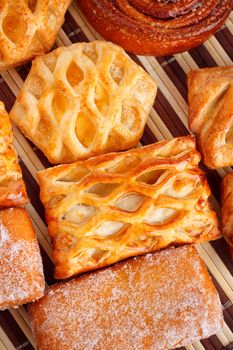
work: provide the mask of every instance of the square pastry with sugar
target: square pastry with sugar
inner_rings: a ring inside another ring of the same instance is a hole
[[[219,168],[233,165],[233,65],[226,67],[218,67],[201,69],[196,71],[191,71],[188,75],[188,89],[189,111],[189,124],[190,130],[196,134],[199,146],[203,156],[203,162],[210,168]]]
[[[32,59],[37,56],[49,51],[53,45],[58,32],[64,21],[64,15],[71,1],[72,0],[1,0],[0,7],[0,71],[8,69],[22,64]]]
[[[28,201],[25,185],[22,176],[22,172],[20,167],[18,161],[17,155],[13,146],[13,135],[12,128],[9,117],[6,111],[2,102],[0,102],[0,208],[15,206],[19,206],[27,203]]]
[[[211,210],[208,200],[210,190],[204,174],[198,167],[200,155],[196,150],[195,139],[191,136],[187,136],[120,153],[112,153],[82,161],[50,168],[38,173],[41,199],[45,207],[49,233],[52,239],[56,269],[55,278],[66,278],[79,273],[109,265],[128,257],[154,251],[168,246],[200,242],[215,239],[220,237],[216,214]]]
[[[34,304],[29,305],[29,314],[36,342],[37,350],[140,350],[162,350],[173,349],[210,336],[221,330],[223,323],[223,317],[220,299],[206,268],[195,248],[190,246],[185,246],[174,249],[170,248],[153,254],[126,260],[111,267],[89,274],[85,274],[76,279],[52,286],[47,289],[44,297]]]
[[[150,76],[124,52],[122,48],[108,42],[96,41],[89,43],[80,43],[74,44],[69,47],[61,47],[48,54],[35,59],[30,72],[14,105],[10,115],[14,122],[29,139],[42,150],[51,163],[66,163],[113,151],[125,150],[136,145],[142,135],[148,115],[153,104],[156,92],[156,84]]]
[[[1,283],[0,294],[0,310],[13,307],[37,300],[43,296],[45,284],[44,279],[42,262],[39,247],[33,227],[29,216],[24,208],[10,208],[8,209],[0,210],[0,279]]]

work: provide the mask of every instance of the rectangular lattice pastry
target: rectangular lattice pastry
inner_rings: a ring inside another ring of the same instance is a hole
[[[52,239],[56,269],[55,278],[65,278],[75,274],[94,269],[111,264],[128,257],[154,251],[172,245],[200,242],[219,238],[220,234],[215,213],[211,210],[208,201],[210,190],[204,174],[198,167],[200,155],[196,150],[195,139],[191,136],[187,136],[120,153],[112,153],[67,165],[63,165],[48,169],[38,173],[38,177],[41,188],[41,199],[45,207],[49,233]]]
[[[4,105],[1,101],[0,103],[0,207],[5,208],[5,207],[18,206],[25,204],[28,202],[25,185],[22,178],[22,174],[21,169],[18,163],[18,158],[13,146],[13,135],[12,128],[9,117],[5,110]]]

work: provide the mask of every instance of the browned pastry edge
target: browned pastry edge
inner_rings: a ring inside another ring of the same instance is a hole
[[[4,105],[0,100],[0,208],[13,207],[21,206],[29,202],[29,200],[27,196],[25,184],[22,177],[22,171],[18,163],[18,157],[13,145],[13,132],[11,123],[8,115],[5,109]]]
[[[211,169],[215,169],[233,165],[233,90],[232,80],[233,78],[233,66],[217,67],[207,68],[191,71],[187,74],[188,96],[189,107],[188,116],[189,129],[196,134],[198,146],[203,156],[203,163]]]
[[[233,0],[220,0],[206,1],[201,5],[204,9],[200,9],[194,5],[193,11],[183,16],[178,16],[168,20],[159,18],[150,17],[146,9],[144,14],[133,7],[131,1],[123,0],[79,0],[78,4],[89,21],[93,26],[104,38],[122,46],[125,50],[136,54],[161,56],[168,55],[188,50],[202,43],[218,30],[225,21],[229,14],[233,6]],[[153,4],[156,9],[157,4]]]
[[[221,208],[222,218],[223,234],[229,246],[231,255],[233,259],[233,173],[229,173],[222,179],[221,186]]]

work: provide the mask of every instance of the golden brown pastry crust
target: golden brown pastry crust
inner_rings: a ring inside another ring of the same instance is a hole
[[[49,51],[54,43],[58,32],[63,23],[65,13],[70,3],[70,0],[0,0],[0,71],[14,67],[24,63],[32,59],[37,56]]]
[[[210,190],[204,174],[198,167],[200,156],[196,149],[195,140],[191,136],[187,136],[120,153],[112,153],[83,161],[51,168],[38,173],[41,200],[45,206],[49,232],[54,249],[55,271],[55,278],[66,278],[75,274],[109,265],[123,259],[173,245],[198,242],[219,238],[220,234],[215,213],[211,210],[208,201]]]
[[[223,179],[221,185],[221,190],[222,216],[223,234],[227,241],[229,245],[231,254],[233,258],[233,173],[228,173]]]
[[[13,137],[12,128],[9,117],[5,110],[4,105],[1,101],[0,104],[0,207],[5,208],[5,207],[18,206],[25,204],[28,202],[25,185],[22,178],[22,174],[21,169],[18,163],[17,155],[14,149],[13,144]]]
[[[199,146],[203,155],[203,160],[206,165],[211,168],[218,168],[233,165],[233,66],[221,67],[208,68],[195,71],[191,71],[188,75],[188,89],[189,111],[189,124],[190,130],[196,134]]]
[[[78,4],[93,27],[106,39],[116,43],[121,46],[127,51],[138,54],[162,56],[184,51],[201,44],[220,28],[230,13],[233,6],[232,0],[182,0],[176,1],[154,0],[77,0]]]
[[[223,319],[221,305],[218,295],[205,266],[194,247],[186,246],[174,249],[168,249],[157,253],[131,259],[91,274],[87,274],[68,282],[50,287],[43,298],[37,302],[29,306],[29,314],[36,341],[37,350],[73,350],[77,349],[82,350],[110,350],[133,350],[172,349],[186,345],[201,338],[205,338],[219,331],[223,324]]]
[[[0,279],[1,283],[0,294],[0,309],[10,308],[36,300],[43,296],[44,288],[44,280],[42,263],[38,244],[35,233],[30,218],[25,209],[21,208],[8,208],[10,209],[0,210]]]
[[[97,42],[73,44],[69,47],[58,48],[49,54],[38,58],[33,62],[32,68],[10,114],[11,117],[24,134],[42,150],[51,163],[65,163],[112,151],[127,149],[137,144],[143,132],[147,117],[153,103],[156,92],[156,84],[147,73],[127,56],[122,48],[107,42],[95,41]]]

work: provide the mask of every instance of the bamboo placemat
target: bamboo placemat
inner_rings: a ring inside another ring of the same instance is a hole
[[[203,45],[184,53],[160,58],[139,56],[132,56],[133,59],[148,71],[158,84],[158,94],[152,111],[140,144],[146,145],[160,140],[188,134],[187,115],[187,98],[186,75],[189,70],[198,68],[233,65],[233,11],[225,25]],[[222,239],[212,243],[206,243],[198,246],[201,255],[211,273],[221,298],[225,321],[222,331],[209,339],[187,346],[186,350],[221,350],[233,341],[233,266],[225,241]],[[47,284],[54,284],[50,242],[48,237],[43,207],[39,199],[39,189],[36,177],[36,172],[50,166],[43,154],[20,133],[18,129],[14,127],[15,143],[31,203],[27,208],[33,220],[40,244],[44,265]],[[31,350],[35,347],[25,307],[0,312],[0,350]],[[84,41],[90,41],[101,38],[97,33],[87,22],[77,6],[77,2],[73,1],[66,15],[66,20],[58,36],[55,46],[65,46],[75,42]],[[0,83],[0,98],[5,104],[8,111],[10,110],[30,68],[30,63],[15,70],[10,70],[1,74]],[[211,171],[205,168],[213,193],[212,201],[219,214],[219,186],[221,178],[233,169],[227,168],[216,171]]]

